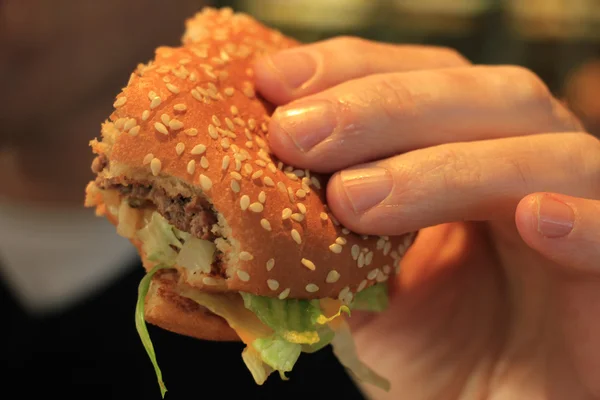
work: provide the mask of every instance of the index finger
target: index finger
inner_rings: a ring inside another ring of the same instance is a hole
[[[285,50],[270,56],[265,56],[255,62],[255,80],[257,88],[266,99],[278,105],[282,105],[299,98],[322,91],[343,82],[372,74],[455,67],[470,65],[470,62],[454,50],[442,47],[409,45],[397,45],[378,43],[351,37],[341,37]]]

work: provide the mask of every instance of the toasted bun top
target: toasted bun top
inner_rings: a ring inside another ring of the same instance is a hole
[[[216,282],[189,278],[188,283],[206,290],[241,291],[281,298],[316,298],[333,297],[348,301],[354,293],[377,282],[385,281],[395,268],[414,236],[391,237],[359,236],[342,227],[329,212],[325,203],[326,178],[281,163],[270,153],[266,136],[269,119],[273,107],[257,97],[253,84],[252,60],[258,55],[294,46],[294,41],[242,14],[234,14],[229,10],[207,9],[188,20],[182,46],[177,48],[158,47],[155,59],[147,65],[138,67],[127,85],[115,100],[115,111],[102,128],[103,142],[92,142],[94,152],[107,156],[111,163],[98,175],[112,179],[151,181],[174,196],[201,194],[209,199],[219,216],[219,226],[214,228],[226,239],[216,244],[225,255],[226,277]]]

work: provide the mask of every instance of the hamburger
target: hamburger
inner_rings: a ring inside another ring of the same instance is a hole
[[[157,47],[153,61],[138,66],[114,101],[114,111],[101,127],[101,137],[90,142],[96,156],[91,167],[97,178],[86,187],[85,205],[114,224],[118,234],[130,240],[137,249],[147,274],[140,282],[135,319],[136,327],[155,369],[163,397],[166,390],[145,322],[179,334],[212,341],[242,341],[247,345],[241,356],[257,384],[263,384],[270,374],[277,371],[284,380],[302,352],[315,352],[331,343],[335,355],[354,378],[388,389],[389,382],[359,361],[346,320],[354,309],[381,311],[387,303],[387,282],[396,272],[401,258],[414,239],[414,233],[396,237],[359,235],[344,228],[326,206],[327,177],[282,162],[268,149],[268,120],[274,108],[254,90],[252,63],[255,57],[298,45],[295,41],[245,15],[208,8],[188,20],[180,47]]]

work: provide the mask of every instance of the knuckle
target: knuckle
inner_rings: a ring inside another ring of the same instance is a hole
[[[421,172],[422,176],[429,176],[438,181],[445,192],[455,192],[458,190],[467,190],[478,187],[482,179],[482,167],[478,160],[469,156],[457,146],[451,145],[445,145],[437,148],[430,156],[422,167],[423,169]]]
[[[442,64],[441,67],[451,67],[462,66],[471,64],[471,62],[463,55],[460,52],[453,48],[440,46],[432,48],[439,54],[439,59]]]
[[[519,88],[519,91],[529,100],[547,107],[551,108],[554,106],[553,101],[553,97],[548,87],[540,77],[531,70],[521,66],[510,66],[506,67],[502,67],[500,73],[506,74],[506,78],[509,84]]]
[[[393,122],[403,120],[407,117],[416,113],[417,106],[417,102],[410,87],[400,78],[394,75],[385,75],[379,77],[374,83],[371,88],[375,98],[375,103],[379,108],[384,116],[389,122]]]

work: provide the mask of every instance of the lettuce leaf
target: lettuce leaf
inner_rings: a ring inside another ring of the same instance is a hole
[[[159,264],[146,274],[139,284],[137,301],[135,315],[135,323],[138,334],[149,357],[153,365],[161,392],[162,397],[163,399],[167,390],[162,378],[162,373],[158,365],[155,352],[147,328],[144,317],[145,299],[149,289],[152,278],[158,270],[170,268],[167,266]]]
[[[279,300],[281,299],[254,295],[247,293],[240,293],[244,301],[245,307],[254,312],[261,321],[275,331],[279,337],[291,343],[311,345],[321,343],[321,347],[325,346],[320,338],[318,329],[320,325],[324,325],[336,318],[340,316],[342,311],[349,312],[349,309],[345,306],[339,307],[337,313],[330,317],[325,316],[318,300],[307,300],[291,299]]]
[[[258,385],[262,385],[273,371],[271,367],[264,363],[260,353],[252,347],[248,346],[243,350],[242,354],[242,358],[245,364],[251,373],[255,381]]]
[[[149,223],[144,228],[140,229],[137,233],[138,238],[142,241],[142,247],[149,260],[162,263],[170,266],[174,265],[178,254],[171,246],[181,249],[183,245],[176,235],[174,228],[170,225],[166,219],[156,212],[154,212]]]
[[[348,324],[344,320],[335,330],[335,335],[331,342],[334,354],[351,375],[358,380],[378,387],[386,391],[390,391],[390,382],[385,378],[381,376],[367,366],[359,359],[354,341]]]
[[[252,344],[253,348],[259,352],[264,363],[265,363],[275,370],[282,372],[290,372],[301,354],[302,348],[301,344],[292,343],[276,335],[266,338],[257,338]]]
[[[386,310],[389,302],[388,291],[388,287],[386,283],[378,283],[356,294],[354,300],[349,307],[353,310],[359,310],[375,312],[381,312]]]

